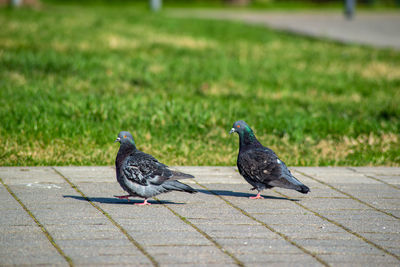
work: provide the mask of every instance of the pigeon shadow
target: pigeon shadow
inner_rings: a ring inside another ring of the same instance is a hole
[[[197,189],[197,191],[206,194],[213,195],[228,196],[239,197],[243,197],[248,198],[252,196],[254,196],[257,194],[253,194],[241,192],[236,192],[225,190],[207,190]],[[293,199],[284,197],[280,197],[263,195],[261,196],[265,198],[266,199],[285,200],[292,201],[300,201],[297,199]]]
[[[105,204],[114,204],[127,205],[131,205],[137,203],[143,203],[143,200],[139,199],[129,199],[129,201],[124,199],[113,198],[101,197],[88,197],[88,199],[92,202],[100,203]],[[185,203],[183,203],[174,202],[163,200],[157,201],[155,200],[148,200],[148,203],[155,204],[155,205],[160,204],[175,204],[180,205]],[[68,195],[63,195],[64,198],[72,198],[74,199],[83,201],[87,201],[88,200],[84,197],[80,196]]]

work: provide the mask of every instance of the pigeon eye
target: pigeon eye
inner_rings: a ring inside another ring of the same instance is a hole
[[[240,125],[237,125],[237,128],[240,128]]]
[[[124,139],[125,138],[128,136],[124,135]]]

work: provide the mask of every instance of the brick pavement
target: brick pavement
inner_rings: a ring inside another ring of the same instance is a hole
[[[233,167],[183,167],[176,168],[192,174],[197,178],[185,181],[200,191],[194,195],[177,192],[160,195],[150,201],[152,206],[135,206],[136,199],[129,201],[117,199],[112,195],[124,194],[116,181],[114,167],[0,167],[0,211],[0,265],[51,265],[70,266],[111,265],[152,266],[261,266],[269,265],[292,266],[312,266],[375,265],[396,266],[400,265],[400,168],[380,167],[299,167],[291,168],[294,174],[312,190],[307,196],[283,188],[263,191],[264,200],[251,200],[247,198],[254,193]]]

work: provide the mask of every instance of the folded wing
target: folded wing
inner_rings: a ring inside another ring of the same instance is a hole
[[[167,166],[160,162],[152,156],[141,151],[137,151],[136,153],[130,155],[126,160],[122,170],[125,176],[131,181],[141,185],[159,185],[163,183],[168,180],[175,180],[189,178],[195,178],[191,175],[171,170]]]
[[[279,187],[296,190],[301,192],[305,190],[304,185],[295,178],[290,172],[285,163],[280,160],[273,151],[264,147],[246,151],[246,152],[239,154],[238,165],[240,173],[247,179],[249,179],[254,182],[264,184],[270,187]]]

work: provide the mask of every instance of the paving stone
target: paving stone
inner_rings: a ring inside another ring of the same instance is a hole
[[[295,214],[279,214],[275,215],[267,214],[253,214],[253,216],[267,224],[276,224],[292,222],[305,223],[309,224],[310,225],[322,225],[327,222],[311,213],[301,214],[297,214],[299,213]]]
[[[261,236],[256,236],[236,235],[238,236],[224,237],[218,237],[218,239],[219,243],[228,245],[229,246],[240,246],[253,248],[255,247],[259,247],[259,249],[265,249],[262,247],[268,243],[268,247],[264,248],[266,249],[270,246],[284,246],[289,245],[287,241],[281,238],[277,238],[276,236],[267,236],[259,235]]]
[[[351,186],[340,184],[335,184],[335,187],[357,198],[372,199],[395,199],[399,200],[400,198],[400,190],[396,189],[384,184],[374,185],[367,185],[361,184],[358,186]]]
[[[393,175],[400,176],[400,168],[385,167],[381,166],[383,167],[350,167],[357,172],[370,175]]]
[[[263,264],[268,263],[269,266],[321,266],[321,264],[314,260],[311,256],[306,254],[292,253],[279,254],[269,253],[246,253],[242,254],[237,254],[239,259],[245,262],[251,262],[257,266],[261,266]]]
[[[56,254],[50,253],[45,248],[41,251],[32,252],[25,249],[26,250],[18,250],[5,253],[0,252],[1,265],[4,266],[10,265],[15,266],[27,266],[44,265],[51,266],[55,265],[60,266],[69,266],[67,262],[60,256],[56,256]]]
[[[371,210],[344,210],[346,211],[340,210],[322,211],[320,214],[335,220],[344,220],[363,221],[372,223],[393,224],[399,223],[399,220],[390,216],[385,215],[378,211],[370,209]]]
[[[329,242],[347,242],[352,239],[352,235],[346,232],[342,229],[325,221],[318,217],[307,216],[297,213],[298,220],[289,216],[279,216],[274,218],[274,216],[263,214],[253,214],[256,218],[267,223],[276,230],[285,234],[292,238],[299,237],[303,238],[300,243],[313,241],[309,236],[320,236],[318,232],[331,232],[330,236],[339,235],[341,238],[337,241],[331,238]],[[313,202],[311,199],[306,200],[302,199],[300,203],[308,207],[312,206],[313,209],[318,211],[322,205],[323,210],[335,210],[339,213],[342,211],[337,209],[349,209],[349,213],[355,208],[362,210],[365,205],[361,206],[358,202],[355,206],[352,199],[336,199],[332,200],[326,199],[322,199]],[[325,248],[322,244],[318,246],[304,245],[304,247],[315,253],[330,253],[333,251],[339,251],[343,250],[343,247],[334,247],[327,245]],[[347,252],[354,252],[363,253],[370,250],[379,255],[380,251],[359,239],[356,241],[360,246],[349,249]],[[231,200],[237,205],[243,209],[248,210],[243,201],[239,202],[233,198]],[[298,222],[288,225],[282,224],[283,222],[287,223],[289,221]],[[314,239],[316,243],[323,242],[318,239]],[[275,224],[272,223],[275,218]],[[261,207],[265,205],[263,202]],[[303,216],[303,220],[299,219]],[[293,205],[293,203],[288,202],[288,203]],[[347,207],[353,207],[350,209]]]
[[[342,211],[349,210],[358,210],[360,211],[369,209],[369,207],[368,207],[362,203],[356,201],[352,199],[336,199],[333,201],[330,199],[318,199],[318,201],[315,201],[311,199],[307,199],[302,201],[301,204],[315,211],[319,211],[330,210],[328,211],[338,210]]]
[[[13,208],[11,209],[3,210],[1,211],[0,222],[0,226],[34,226],[35,224],[31,217],[25,212],[21,209],[18,208],[15,203],[17,203],[16,200],[11,207]]]
[[[134,239],[145,247],[148,252],[158,260],[168,260],[167,258],[174,259],[176,263],[189,262],[195,263],[204,258],[202,255],[195,254],[191,258],[174,255],[164,255],[158,256],[156,245],[163,246],[180,246],[180,248],[184,248],[188,247],[193,249],[193,246],[207,246],[212,245],[209,240],[204,237],[193,228],[174,215],[165,207],[156,203],[152,206],[146,207],[135,206],[127,201],[123,204],[119,202],[107,201],[100,201],[96,203],[118,222]],[[110,191],[114,191],[115,187],[109,187],[105,190],[105,183],[90,184],[86,183],[78,183],[79,188],[92,199],[100,198],[104,194],[113,195]],[[164,194],[175,202],[162,200],[163,203],[176,203],[175,199],[185,194],[177,193]],[[213,254],[217,254],[220,257],[226,257],[217,247],[213,246]],[[175,208],[175,206],[181,206],[184,204],[168,204]]]
[[[48,231],[60,248],[64,249],[61,241],[68,239],[81,241],[86,240],[99,240],[106,242],[115,239],[124,241],[124,246],[129,246],[139,254],[136,258],[140,261],[149,261],[107,218],[97,210],[87,201],[82,201],[71,198],[65,198],[63,194],[76,194],[75,190],[66,186],[61,190],[57,188],[35,187],[28,187],[24,185],[17,184],[9,186],[27,207]],[[85,257],[85,251],[82,249],[81,254],[69,255],[73,262],[80,264],[90,261],[79,262]],[[107,264],[111,262],[97,253],[97,256],[102,262]],[[43,199],[47,199],[48,203],[44,203]],[[88,221],[89,225],[83,223]]]
[[[374,175],[376,176],[371,176],[385,182],[393,186],[397,189],[400,190],[400,175]]]
[[[376,248],[360,239],[354,237],[351,239],[346,240],[338,239],[325,240],[317,239],[294,239],[295,242],[306,248],[311,248],[316,251],[320,254],[333,253],[353,253],[355,254],[359,252],[362,253],[366,253],[380,255],[381,251],[377,250]]]
[[[221,263],[190,263],[190,266],[195,267],[216,267],[221,266]],[[181,267],[188,266],[188,264],[186,263],[181,264],[177,263],[169,263],[161,262],[160,266],[165,267]],[[223,266],[234,267],[232,266],[237,266],[237,264],[233,263],[223,263]]]
[[[212,217],[208,218],[204,217],[198,218],[200,217],[192,217],[188,216],[190,217],[186,217],[189,221],[195,224],[200,226],[204,224],[209,225],[255,225],[259,225],[259,223],[249,219],[249,221],[243,222],[237,222],[237,220],[235,220],[234,216],[226,218],[222,217]]]
[[[67,203],[63,196],[67,192],[71,189],[68,185],[63,185],[57,184],[57,188],[51,187],[52,188],[42,187],[30,187],[25,184],[23,185],[12,185],[10,186],[16,195],[20,195],[24,197],[24,198],[28,203],[32,203],[33,205],[42,204],[54,203],[55,204],[62,204]],[[45,184],[46,187],[49,184]]]
[[[48,231],[51,232],[53,237],[58,240],[79,239],[90,239],[88,240],[99,239],[103,240],[106,239],[114,239],[115,237],[120,235],[120,231],[116,228],[106,224],[102,225],[82,225],[77,224],[73,225],[62,225],[64,226],[56,225],[51,225],[47,226]]]
[[[361,266],[398,266],[398,260],[390,256],[383,254],[378,255],[372,254],[360,253],[362,254],[345,253],[341,254],[324,254],[320,255],[321,258],[334,266],[354,266],[355,264]]]
[[[306,168],[296,167],[294,173],[297,174],[297,172],[303,173],[323,182],[330,184],[330,183],[337,184],[381,184],[380,182],[370,179],[366,178],[364,174],[355,172],[346,168],[334,167],[335,168],[330,167]]]
[[[195,264],[218,264],[223,265],[228,264],[232,264],[233,260],[229,256],[222,254],[211,245],[205,245],[201,246],[195,245],[197,246],[154,246],[153,253],[159,262],[163,264],[169,264],[173,263],[180,264],[186,264],[190,265]]]
[[[299,249],[293,246],[288,242],[279,236],[260,224],[256,225],[254,223],[255,221],[245,216],[235,209],[225,204],[223,200],[214,197],[213,204],[207,203],[212,206],[216,204],[216,209],[220,212],[219,218],[224,218],[225,214],[228,214],[228,222],[233,215],[236,219],[235,223],[228,224],[225,222],[220,224],[200,222],[196,224],[197,226],[208,234],[230,252],[235,254],[240,251],[256,250],[263,247],[262,245],[257,246],[258,243],[263,244],[267,244],[277,239],[286,244],[285,246],[268,248],[272,251],[272,249],[294,253],[299,251]],[[231,185],[209,184],[208,187],[213,189],[217,188],[218,193],[228,198],[230,197],[235,198],[229,189],[234,190],[242,185]],[[199,213],[189,205],[185,206],[177,206],[175,209],[181,214],[187,218],[196,216]],[[252,243],[238,242],[236,241],[243,238],[254,241]],[[210,198],[209,194],[199,195],[199,199]],[[229,190],[222,191],[218,189],[222,186]],[[247,244],[255,245],[249,248]],[[239,197],[247,201],[247,198]]]
[[[30,264],[55,265],[66,266],[68,265],[64,258],[59,254],[55,248],[50,242],[39,227],[14,198],[0,184],[2,199],[8,199],[7,203],[13,209],[7,210],[2,210],[0,218],[0,265],[19,265]]]
[[[213,237],[220,237],[224,238],[229,237],[237,238],[239,237],[244,238],[242,237],[253,238],[262,237],[268,239],[279,238],[272,232],[263,226],[261,225],[242,225],[238,224],[234,225],[228,225],[222,224],[224,225],[197,225],[204,231],[208,233]]]
[[[377,233],[381,232],[388,233],[400,233],[400,223],[397,221],[391,221],[393,222],[385,221],[379,221],[377,222],[365,220],[355,220],[347,218],[328,216],[326,217],[333,219],[339,223],[346,226],[354,231],[361,233],[365,232],[368,233]]]
[[[400,210],[398,209],[394,210],[388,209],[383,209],[383,211],[387,212],[397,217],[398,218],[400,218]]]
[[[99,183],[103,182],[110,183],[115,183],[116,180],[115,175],[115,168],[112,166],[100,166],[96,167],[86,166],[78,166],[72,167],[53,167],[63,175],[67,177],[71,182],[76,183]]]
[[[84,239],[70,239],[58,240],[57,242],[63,249],[78,248],[82,247],[83,248],[92,248],[97,251],[98,248],[109,247],[129,247],[134,251],[136,251],[134,247],[133,247],[131,243],[127,242],[127,238],[125,236],[121,236],[120,239],[115,238],[113,239],[96,239],[92,240]]]
[[[285,230],[285,227],[281,228],[276,227],[278,231],[279,231],[287,236],[291,239],[314,239],[335,240],[340,239],[344,240],[348,240],[352,238],[352,237],[349,233],[345,232],[335,232],[331,230],[325,231],[317,231],[313,232],[309,231],[294,231],[288,227]]]
[[[180,171],[192,174],[195,178],[194,180],[199,183],[204,184],[216,183],[219,184],[247,184],[243,179],[238,172],[236,167],[224,167],[220,166],[203,168],[205,167],[187,166],[177,166],[172,168],[174,168]],[[195,182],[189,179],[184,181],[190,184],[194,184]]]
[[[355,187],[346,185],[344,186],[340,184],[336,184],[335,187],[344,192],[350,194],[354,198],[358,200],[366,203],[378,209],[399,209],[400,199],[400,191],[392,188],[386,185],[374,185],[376,186],[368,185],[362,185]]]
[[[370,240],[375,241],[392,241],[395,243],[400,244],[400,233],[392,233],[388,234],[384,233],[364,233],[363,236]]]
[[[46,184],[47,186],[56,185],[64,182],[51,167],[0,167],[0,177],[6,184],[10,185],[23,184],[28,185],[26,184],[31,184],[32,187],[38,187],[42,184]]]
[[[399,242],[397,241],[388,240],[386,241],[380,240],[378,241],[374,241],[378,244],[387,249],[393,253],[399,256],[400,256],[400,251]]]
[[[310,187],[310,193],[306,195],[299,194],[298,192],[282,189],[278,188],[274,188],[274,190],[279,192],[292,198],[301,200],[303,199],[307,199],[311,198],[315,200],[320,198],[327,199],[348,198],[348,196],[343,195],[343,194],[332,189],[324,185],[320,185],[317,187]],[[265,191],[266,195],[270,191]],[[309,186],[309,184],[306,185]]]
[[[12,233],[2,232],[0,240],[3,246],[4,243],[4,248],[18,246],[26,248],[33,246],[36,248],[49,248],[52,246],[40,229],[37,229],[33,227],[30,227],[29,230],[22,231],[18,233]]]
[[[285,234],[293,238],[296,237],[301,236],[306,238],[315,235],[315,233],[344,233],[342,228],[339,227],[333,224],[326,222],[322,224],[314,224],[300,223],[292,222],[290,225],[289,223],[285,224],[280,223],[278,224],[269,224],[269,226],[280,232]]]
[[[135,265],[139,266],[146,265],[150,265],[148,260],[144,258],[141,258],[135,255],[126,256],[122,255],[108,255],[102,256],[96,255],[98,256],[79,257],[75,259],[76,264],[85,266],[89,263],[96,265],[111,265],[118,264]]]
[[[88,241],[94,243],[88,243],[92,246],[68,246],[64,248],[65,252],[72,257],[78,257],[82,256],[86,258],[88,257],[103,256],[111,255],[116,256],[120,255],[121,256],[141,256],[141,252],[135,249],[133,249],[131,245],[129,246],[114,245],[115,243],[107,245],[107,241],[103,239],[103,246],[99,245],[94,242],[99,240],[90,240]]]
[[[261,254],[281,253],[283,252],[289,254],[297,254],[301,252],[298,249],[289,243],[285,240],[281,239],[273,239],[263,238],[257,237],[259,238],[217,238],[218,242],[220,243],[229,250],[236,255],[243,254],[254,254],[252,253]]]
[[[131,229],[127,228],[127,231],[132,234],[132,236],[143,244],[147,246],[162,245],[183,246],[206,245],[210,245],[210,242],[199,233],[194,230],[182,231],[155,231],[143,232],[131,231]]]

